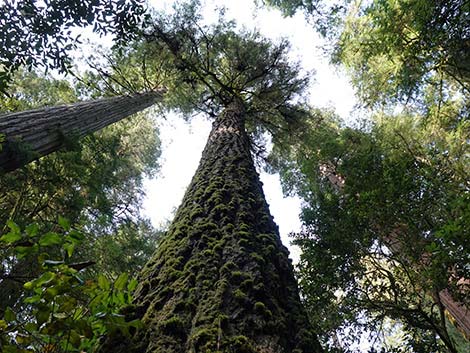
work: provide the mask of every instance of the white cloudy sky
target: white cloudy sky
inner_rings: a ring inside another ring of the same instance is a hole
[[[264,35],[275,40],[285,36],[292,44],[292,59],[301,60],[304,70],[316,72],[310,91],[310,103],[316,106],[332,106],[343,118],[347,118],[355,103],[353,91],[346,78],[333,67],[328,64],[328,60],[322,56],[322,52],[318,47],[322,42],[300,14],[292,18],[283,18],[279,11],[271,9],[255,9],[254,0],[218,1],[206,1],[206,14],[210,17],[213,9],[217,6],[225,6],[227,10],[226,15],[235,19],[239,25],[257,29]],[[146,181],[147,198],[144,204],[144,213],[151,218],[152,222],[157,226],[171,219],[174,211],[178,206],[197,167],[201,153],[210,130],[210,122],[202,117],[196,117],[189,123],[184,122],[182,118],[170,115],[166,120],[158,119],[163,150],[161,162],[162,166],[160,175],[155,179]],[[279,176],[261,173],[261,179],[264,184],[264,189],[271,211],[279,227],[283,243],[290,248],[292,258],[297,262],[299,254],[289,243],[288,233],[299,230],[300,224],[298,216],[300,211],[300,200],[292,197],[284,198],[281,191]],[[155,7],[166,10],[171,10],[171,1],[153,0]]]

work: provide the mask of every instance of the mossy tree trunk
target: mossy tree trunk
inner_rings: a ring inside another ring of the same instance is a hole
[[[108,340],[102,351],[125,352],[261,352],[267,353],[305,352],[320,352],[321,348],[311,330],[305,313],[301,305],[297,286],[287,249],[281,243],[278,230],[269,211],[250,151],[250,141],[244,127],[244,106],[239,100],[231,103],[215,121],[199,166],[173,222],[158,249],[141,274],[141,282],[136,294],[136,316],[142,318],[144,327],[131,342],[123,342],[118,338]]]
[[[13,113],[0,116],[0,133],[5,140],[0,151],[0,171],[12,171],[36,159],[58,150],[66,145],[67,139],[79,137],[92,133],[144,109],[152,105],[162,98],[162,92],[155,91],[142,94],[137,94],[130,96],[122,96],[89,101],[72,104]]]

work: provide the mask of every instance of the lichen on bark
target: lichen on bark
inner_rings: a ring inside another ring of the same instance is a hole
[[[305,353],[322,351],[315,336],[311,331],[306,315],[301,305],[296,282],[287,249],[281,243],[278,230],[270,213],[250,152],[250,140],[245,130],[243,102],[234,100],[215,121],[198,168],[172,224],[153,257],[142,271],[133,314],[142,319],[144,326],[132,339],[109,338],[102,351],[141,352],[222,352]]]

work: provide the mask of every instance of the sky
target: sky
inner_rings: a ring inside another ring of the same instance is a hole
[[[235,19],[238,25],[251,29],[257,29],[265,36],[275,41],[283,37],[288,39],[292,46],[290,57],[296,61],[300,61],[305,72],[315,72],[309,92],[311,105],[319,107],[333,107],[342,118],[347,120],[356,102],[353,90],[344,74],[328,64],[328,59],[324,57],[321,48],[322,40],[307,23],[302,13],[290,18],[284,18],[278,10],[270,9],[256,9],[254,0],[219,0],[206,2],[204,13],[207,22],[213,21],[214,9],[218,6],[226,6],[226,17]],[[179,205],[197,167],[212,124],[202,116],[194,117],[190,123],[175,115],[169,115],[165,119],[155,118],[160,130],[160,136],[162,143],[161,171],[157,177],[145,182],[147,196],[144,202],[144,214],[149,217],[154,225],[158,227],[171,221],[174,212]],[[283,197],[279,176],[260,173],[264,191],[272,214],[279,227],[282,241],[289,249],[294,263],[298,262],[299,250],[290,244],[289,233],[299,231],[301,224],[299,218],[301,200],[295,197]],[[152,5],[161,10],[171,11],[172,1],[153,0]]]

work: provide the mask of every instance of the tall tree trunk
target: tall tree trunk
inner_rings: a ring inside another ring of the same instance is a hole
[[[83,136],[101,129],[130,115],[149,107],[162,98],[162,92],[157,91],[148,93],[102,99],[54,107],[49,107],[0,116],[0,135],[4,135],[5,139],[0,152],[0,171],[12,171],[32,161],[62,148],[66,143],[67,139]]]
[[[136,316],[142,318],[144,327],[131,342],[123,342],[120,337],[110,338],[102,348],[103,352],[263,352],[267,353],[320,352],[321,348],[310,328],[307,317],[301,305],[297,286],[287,249],[281,243],[278,230],[269,211],[250,151],[250,142],[244,127],[244,108],[242,102],[236,101],[229,105],[214,123],[199,166],[173,222],[153,257],[141,273],[139,288],[136,293]]]

